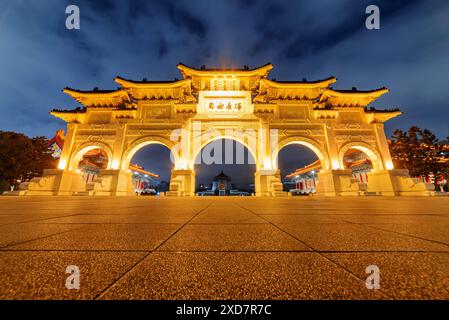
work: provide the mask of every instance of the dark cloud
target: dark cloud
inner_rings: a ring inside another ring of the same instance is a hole
[[[158,53],[159,53],[158,57],[161,58],[162,58],[168,54],[169,47],[167,42],[163,36],[160,36],[158,43]]]
[[[197,36],[200,40],[205,38],[206,34],[207,26],[204,21],[190,12],[186,9],[176,7],[174,4],[169,7],[169,17],[171,22],[175,25],[179,27],[185,27],[192,35]]]

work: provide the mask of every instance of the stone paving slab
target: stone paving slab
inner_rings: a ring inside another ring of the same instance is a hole
[[[323,254],[328,258],[349,270],[357,276],[362,277],[366,277],[365,268],[369,265],[377,265],[380,270],[380,290],[392,298],[397,299],[449,299],[449,253],[433,253],[391,252],[389,253],[329,253]]]
[[[56,224],[97,224],[101,223],[108,224],[114,223],[115,224],[146,224],[150,223],[155,224],[181,224],[185,223],[193,217],[196,213],[186,213],[177,211],[177,213],[165,212],[158,212],[131,214],[82,214],[62,217],[58,217],[37,221],[35,223]]]
[[[0,251],[0,299],[93,299],[120,277],[147,254],[134,252],[96,252],[76,251],[72,252],[62,251]],[[77,265],[80,270],[80,290],[68,290],[65,285],[67,276],[66,269],[70,265]]]
[[[413,238],[408,236],[386,231],[360,224],[342,223],[336,223],[332,224],[326,223],[313,223],[291,224],[277,224],[277,226],[295,237],[302,242],[319,251],[449,251],[449,246],[422,239]]]
[[[159,248],[162,251],[299,251],[310,250],[308,247],[300,243],[290,236],[276,228],[268,224],[217,224],[197,225],[191,224],[186,226]]]
[[[226,211],[218,211],[211,209],[201,213],[196,216],[191,222],[193,224],[212,224],[227,223],[238,224],[247,223],[251,224],[258,223],[267,223],[265,220],[247,211],[242,209],[238,210]]]
[[[131,250],[129,251],[137,250],[141,251],[146,250],[153,250],[175,232],[181,226],[178,224],[127,224],[117,225],[98,224],[92,225],[84,226],[75,230],[40,239],[34,240],[6,248],[9,250]]]
[[[322,214],[318,215],[317,214],[311,215],[313,214],[302,215],[294,214],[296,215],[282,214],[274,214],[276,215],[268,214],[257,215],[262,218],[266,221],[277,225],[281,224],[285,224],[294,225],[306,223],[335,223],[339,220],[333,215],[326,215]]]
[[[100,299],[256,299],[372,299],[387,298],[383,293],[371,290],[367,290],[364,282],[316,253],[231,253],[227,252],[215,253],[161,253],[157,252],[150,255],[140,264],[101,295]]]
[[[44,224],[22,223],[17,224],[13,224],[5,225],[0,226],[0,249],[8,246],[37,239],[44,239],[50,236],[78,229],[80,226],[72,225],[58,225]]]
[[[0,216],[0,226],[6,225],[10,225],[20,223],[35,222],[39,222],[46,223],[46,219],[57,218],[66,216],[68,215],[62,214],[47,214],[33,213],[33,215],[19,214],[8,214],[10,215],[2,214]]]
[[[412,223],[414,224],[405,223],[401,224],[397,223],[395,224],[369,224],[373,227],[398,233],[403,235],[407,235],[429,240],[445,244],[449,246],[449,224],[436,224]]]
[[[229,299],[448,299],[449,219],[449,197],[420,198],[390,197],[321,198],[317,197],[264,198],[248,197],[203,197],[181,198],[147,197],[37,197],[0,197],[0,299]],[[79,265],[81,273],[81,289],[73,291],[64,287],[67,264]],[[381,272],[381,290],[367,290],[365,267],[377,263]]]
[[[411,224],[422,225],[443,225],[449,227],[449,217],[439,215],[417,214],[409,215],[411,214],[372,214],[356,215],[352,214],[353,215],[334,215],[331,217],[338,221],[345,222],[355,223],[370,224],[406,224],[413,225]]]

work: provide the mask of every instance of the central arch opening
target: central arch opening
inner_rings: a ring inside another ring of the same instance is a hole
[[[306,145],[299,143],[293,142],[280,149],[277,158],[277,162],[280,173],[284,191],[289,192],[293,195],[307,195],[316,193],[318,182],[318,174],[322,169],[322,162],[315,151]]]
[[[254,176],[256,169],[255,161],[254,157],[245,145],[233,139],[222,138],[210,142],[203,146],[198,154],[195,158],[196,186],[196,194],[200,196],[249,196],[254,194]]]

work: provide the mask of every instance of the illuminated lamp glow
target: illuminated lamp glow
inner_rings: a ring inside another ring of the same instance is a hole
[[[183,159],[180,160],[176,163],[175,168],[181,170],[186,170],[187,168],[187,161]]]
[[[112,163],[111,168],[115,170],[119,168],[119,164],[117,160],[113,160]]]
[[[332,160],[332,169],[336,170],[340,168],[340,166],[338,160]]]
[[[271,162],[272,161],[268,158],[266,158],[265,160],[264,158],[263,166],[264,164],[264,169],[272,169]]]
[[[60,159],[58,166],[59,169],[65,169],[66,167],[67,161],[64,159]]]

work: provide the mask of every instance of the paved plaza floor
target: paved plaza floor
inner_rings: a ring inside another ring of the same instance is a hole
[[[36,197],[0,197],[0,299],[449,299],[449,197],[424,198],[384,197],[346,198],[291,197],[287,198],[224,197],[169,198],[159,197]],[[80,271],[80,289],[66,289],[66,268],[70,265],[78,266]],[[380,271],[380,289],[368,289],[365,282],[367,277],[366,267],[376,265]]]

